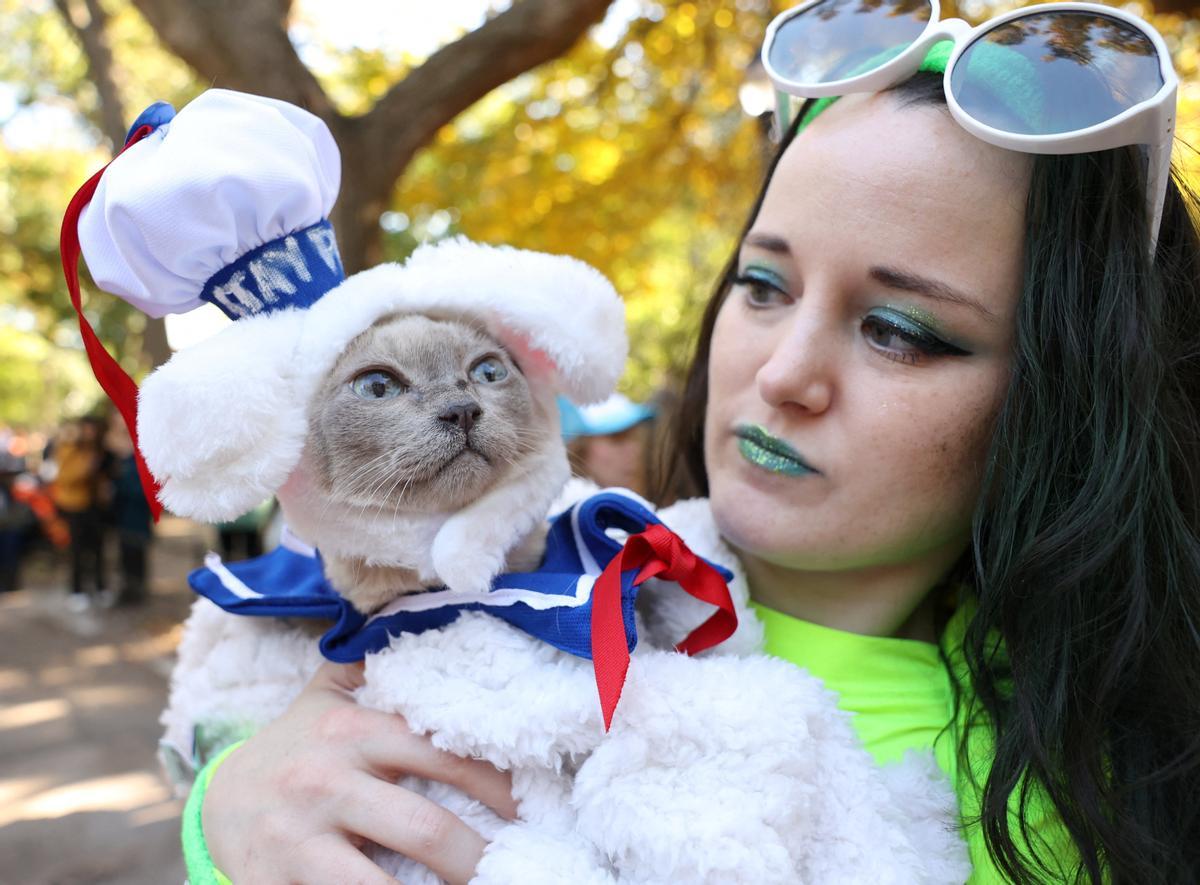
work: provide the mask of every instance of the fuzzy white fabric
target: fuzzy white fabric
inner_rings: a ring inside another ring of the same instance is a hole
[[[167,509],[184,517],[213,522],[232,519],[255,507],[282,486],[300,458],[308,428],[306,409],[295,401],[298,359],[296,348],[306,318],[302,311],[291,310],[239,320],[209,339],[173,355],[169,361],[147,377],[139,391],[138,429],[140,445],[149,467],[161,485],[160,499]]]
[[[404,782],[432,797],[491,840],[473,880],[478,883],[848,882],[879,883],[962,883],[970,872],[964,845],[955,832],[955,796],[929,754],[881,768],[872,762],[829,692],[811,675],[783,661],[761,655],[762,628],[748,607],[745,580],[733,554],[721,543],[704,500],[671,507],[660,515],[694,550],[735,570],[731,589],[739,614],[739,631],[723,645],[691,659],[667,650],[710,612],[673,585],[660,583],[639,596],[639,642],[609,734],[603,730],[591,663],[562,653],[484,613],[467,614],[441,630],[396,639],[389,649],[368,657],[359,703],[403,715],[414,730],[429,734],[436,746],[511,770],[520,819],[509,824],[453,788],[412,780]],[[195,722],[230,716],[270,718],[299,690],[316,663],[312,638],[289,626],[230,616],[201,600],[188,623],[164,721],[168,741],[187,748]],[[437,883],[430,870],[378,848],[375,860],[407,883]]]
[[[422,578],[465,593],[485,589],[504,564],[506,555],[540,520],[570,472],[556,422],[538,450],[503,485],[455,514],[401,514],[394,520],[380,520],[375,512],[333,508],[314,483],[312,467],[305,455],[309,405],[316,390],[351,341],[382,317],[406,312],[479,323],[512,352],[546,413],[557,417],[556,394],[584,402],[605,398],[615,385],[627,357],[623,302],[602,274],[572,258],[476,244],[457,239],[418,249],[405,265],[386,264],[352,276],[305,311],[292,309],[241,320],[209,339],[179,353],[148,377],[140,392],[138,431],[145,460],[162,487],[161,500],[173,513],[206,521],[233,519],[272,495],[278,496],[286,518],[298,535],[332,555],[364,557],[370,564],[417,568]]]

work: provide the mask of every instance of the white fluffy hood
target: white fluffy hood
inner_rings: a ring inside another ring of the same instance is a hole
[[[314,391],[350,341],[383,316],[394,313],[418,313],[478,320],[513,354],[540,399],[562,394],[579,403],[596,402],[611,394],[627,356],[623,303],[608,281],[592,267],[572,258],[472,243],[461,238],[418,249],[405,265],[385,264],[350,277],[306,310],[291,309],[241,320],[214,337],[177,354],[147,379],[140,392],[138,428],[145,460],[162,487],[161,500],[178,515],[209,521],[232,519],[279,491],[299,462],[307,433],[307,408]]]

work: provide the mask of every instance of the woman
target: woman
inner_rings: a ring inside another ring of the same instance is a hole
[[[936,58],[931,70],[887,91],[845,97],[786,138],[758,205],[705,317],[677,428],[681,465],[706,491],[721,534],[738,550],[768,629],[768,649],[809,668],[841,696],[867,749],[883,762],[910,748],[932,748],[955,781],[977,881],[1195,881],[1199,878],[1200,608],[1200,285],[1197,235],[1182,194],[1170,186],[1151,266],[1143,164],[1134,147],[1066,157],[1033,156],[995,148],[963,130],[947,112]],[[358,708],[347,698],[357,671],[326,666],[284,715],[223,761],[203,794],[203,832],[215,863],[239,881],[387,881],[354,847],[367,838],[409,855],[453,882],[468,881],[485,844],[462,822],[389,781],[401,772],[446,781],[510,817],[514,812],[505,776],[481,763],[444,757],[396,718]]]
[[[69,524],[71,537],[71,588],[68,604],[72,611],[79,612],[87,609],[93,593],[98,600],[105,595],[106,571],[104,564],[104,540],[105,530],[104,507],[106,503],[107,479],[111,457],[103,445],[100,419],[86,417],[64,426],[54,449],[57,472],[53,486],[54,502]]]

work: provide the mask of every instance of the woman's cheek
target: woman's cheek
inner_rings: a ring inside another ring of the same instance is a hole
[[[992,384],[980,384],[956,395],[932,397],[912,425],[920,431],[902,449],[913,455],[911,478],[917,490],[940,495],[948,511],[961,515],[973,513],[980,491],[988,452],[1001,401]]]

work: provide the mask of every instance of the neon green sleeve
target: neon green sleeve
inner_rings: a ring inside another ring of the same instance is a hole
[[[230,745],[213,758],[198,774],[189,795],[182,817],[182,844],[189,885],[232,885],[231,881],[216,868],[209,853],[202,828],[202,816],[203,800],[213,773],[229,754],[241,746],[244,740]]]
[[[1055,871],[1049,881],[1064,882],[1073,881],[1077,854],[1072,841],[1048,799],[1036,794],[1027,808],[1026,821],[1031,836],[1038,841],[1040,858]],[[976,822],[968,826],[965,834],[973,871],[967,885],[1006,885],[1011,881],[1000,873],[988,852],[982,829]],[[960,806],[965,820],[975,820],[980,808],[980,796],[976,786],[960,781],[958,793]],[[1016,845],[1027,857],[1029,852],[1027,844],[1020,834],[1019,802],[1015,792],[1009,803],[1010,825]]]

